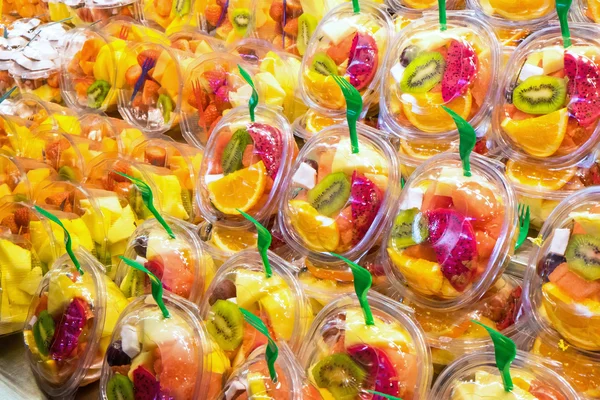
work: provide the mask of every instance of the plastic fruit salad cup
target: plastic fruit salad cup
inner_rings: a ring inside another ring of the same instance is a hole
[[[194,4],[194,0],[142,0],[135,6],[138,13],[137,18],[146,24],[168,32],[175,30],[179,27],[194,24],[196,16],[191,12],[195,9]]]
[[[275,254],[269,251],[268,256],[273,275],[267,276],[260,254],[254,250],[245,250],[231,257],[219,270],[217,275],[208,289],[202,307],[202,315],[211,336],[226,354],[234,368],[244,363],[251,352],[261,345],[266,344],[267,339],[244,320],[240,307],[258,316],[268,328],[273,339],[277,341],[286,341],[294,353],[298,351],[312,320],[312,312],[308,299],[297,281],[292,274],[292,267]],[[229,329],[222,329],[225,325]]]
[[[361,93],[365,109],[376,99],[382,73],[385,54],[394,32],[393,23],[384,9],[375,3],[367,1],[361,3],[361,12],[354,13],[352,3],[343,3],[330,11],[316,29],[303,56],[300,80],[302,95],[307,105],[326,115],[342,115],[347,105],[341,90],[331,75],[341,76]]]
[[[456,138],[457,133],[454,121],[441,107],[445,106],[450,108],[471,124],[476,130],[483,129],[496,88],[494,77],[499,69],[500,57],[500,47],[494,34],[487,25],[468,13],[460,12],[448,12],[447,30],[441,32],[437,15],[426,16],[413,23],[405,30],[403,35],[397,37],[388,56],[381,88],[381,100],[382,114],[380,118],[391,131],[404,138],[422,139],[424,134],[434,137]]]
[[[424,334],[412,318],[410,309],[378,294],[369,294],[368,299],[373,315],[374,325],[366,325],[364,314],[355,296],[341,296],[323,309],[315,319],[301,349],[301,362],[308,378],[319,390],[325,400],[330,398],[356,400],[371,396],[367,391],[372,390],[408,400],[426,399],[432,376],[431,357],[425,342]]]
[[[58,250],[54,236],[47,220],[31,208],[30,204],[8,201],[0,204],[0,296],[0,336],[16,332],[22,329],[27,317],[29,306],[44,275],[57,257]]]
[[[279,222],[285,241],[296,251],[324,261],[333,259],[327,252],[335,252],[354,260],[372,246],[384,224],[384,218],[397,195],[400,177],[397,160],[390,145],[385,142],[371,128],[358,124],[358,153],[353,153],[347,126],[338,125],[327,129],[307,141],[291,171],[283,193],[282,209],[279,215]]]
[[[266,16],[258,9],[252,0],[198,0],[196,3],[196,8],[200,18],[203,30],[216,37],[223,40],[228,44],[233,43],[247,36],[249,32],[249,28],[254,18],[253,14],[253,10],[259,13],[263,20]]]
[[[444,371],[438,378],[432,390],[432,397],[438,399],[461,400],[468,399],[477,400],[492,399],[552,399],[559,400],[578,399],[578,394],[573,389],[555,369],[543,366],[539,360],[517,350],[517,355],[511,366],[510,371],[514,386],[511,392],[507,393],[503,384],[502,378],[498,370],[493,352],[488,352],[468,355],[457,360]]]
[[[571,31],[573,44],[565,51],[559,27],[551,27],[535,33],[522,43],[511,59],[500,85],[501,89],[500,95],[494,107],[493,126],[498,138],[498,144],[511,159],[519,161],[533,160],[549,166],[560,167],[570,166],[588,155],[596,145],[598,138],[598,120],[600,116],[600,75],[600,42],[595,34],[582,26],[572,26]]]
[[[492,24],[499,23],[507,27],[511,25],[516,28],[527,24],[528,27],[534,27],[539,24],[546,23],[556,17],[555,10],[555,0],[529,0],[522,2],[518,5],[505,0],[468,0],[470,7],[481,13],[489,18]]]
[[[200,172],[197,195],[201,214],[210,222],[231,228],[251,226],[251,223],[241,216],[238,210],[248,213],[258,221],[264,221],[276,212],[276,207],[283,182],[295,157],[295,145],[290,125],[284,117],[272,109],[260,106],[255,109],[255,122],[251,121],[247,106],[243,106],[228,112],[215,128],[207,145]]]
[[[58,398],[70,398],[80,385],[89,383],[100,378],[100,367],[112,333],[120,314],[128,304],[126,299],[111,280],[105,275],[102,266],[86,251],[76,249],[75,254],[81,266],[81,273],[75,266],[70,258],[66,255],[58,259],[37,288],[30,309],[24,331],[24,337],[29,363],[38,384],[47,395]]]
[[[137,398],[151,399],[160,398],[181,400],[214,399],[219,392],[225,375],[229,369],[228,360],[211,340],[204,326],[198,317],[194,305],[183,299],[165,292],[163,298],[169,317],[165,317],[151,296],[142,296],[133,301],[123,313],[116,326],[105,357],[100,385],[100,398],[104,400],[130,399]]]
[[[596,320],[600,319],[600,299],[598,295],[600,288],[600,275],[597,271],[599,266],[594,256],[597,243],[600,239],[600,191],[596,188],[588,188],[565,199],[554,211],[540,232],[543,243],[532,255],[530,261],[531,269],[527,271],[526,282],[527,304],[533,312],[535,320],[546,330],[554,330],[576,348],[592,351],[600,351],[600,339]]]
[[[191,27],[183,27],[169,36],[172,48],[194,54],[196,56],[202,56],[210,53],[225,50],[224,42],[218,39],[203,33],[202,33]]]
[[[131,17],[135,14],[135,1],[131,0],[83,0],[79,2],[71,0],[64,3],[74,3],[73,5],[68,4],[68,10],[71,15],[75,15],[73,23],[75,26],[79,26],[83,24],[90,24],[99,21],[104,21],[114,17],[122,16]],[[52,8],[51,3],[50,4],[50,8]]]
[[[501,275],[513,251],[517,229],[516,201],[514,191],[497,168],[477,154],[471,154],[472,177],[465,177],[458,154],[447,153],[433,157],[419,166],[405,186],[399,201],[400,206],[391,228],[384,239],[388,250],[382,253],[392,282],[410,300],[422,306],[438,309],[456,309],[474,302],[481,297]]]
[[[40,161],[25,158],[8,156],[0,153],[0,198],[12,195],[22,195],[29,199],[33,198],[38,189],[44,182],[58,179],[58,174],[50,167],[46,164]]]

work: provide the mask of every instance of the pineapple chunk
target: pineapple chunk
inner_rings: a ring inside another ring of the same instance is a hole
[[[109,229],[107,236],[109,244],[112,245],[121,241],[125,240],[131,236],[134,232],[136,228],[135,221],[135,215],[128,204],[122,211],[121,215]]]
[[[239,269],[236,273],[236,278],[235,282],[237,289],[237,304],[241,307],[247,309],[266,295],[282,288],[288,288],[285,282],[279,275],[274,275],[267,279],[264,272],[260,272],[243,269]]]
[[[375,325],[371,326],[366,325],[362,309],[348,309],[346,312],[346,320],[345,324],[346,328],[344,342],[346,348],[355,344],[367,344],[374,347],[383,348],[389,348],[391,343],[395,344],[403,352],[410,353],[415,351],[413,341],[408,332],[396,322],[388,323],[374,315]]]
[[[42,279],[43,273],[41,267],[34,267],[27,275],[23,281],[21,281],[18,287],[23,291],[27,293],[32,296],[36,293],[38,287]]]
[[[273,328],[278,339],[283,339],[287,341],[292,337],[294,324],[290,322],[294,320],[295,308],[293,304],[294,300],[290,289],[286,287],[275,291],[266,295],[259,300],[260,305],[268,315],[270,323]]]
[[[341,139],[336,147],[337,149],[334,156],[332,164],[332,172],[342,171],[350,177],[355,170],[361,173],[366,173],[388,175],[388,163],[384,156],[377,151],[373,146],[366,142],[360,143],[360,152],[356,154],[352,154],[350,139]]]
[[[406,256],[403,252],[399,252],[391,248],[388,248],[388,253],[393,262],[398,268],[411,287],[423,294],[430,295],[438,295],[442,293],[444,278],[439,264],[429,261],[421,259],[417,259]]]
[[[31,252],[18,246],[7,240],[2,239],[0,242],[0,271],[3,283],[2,290],[8,293],[8,299],[11,304],[29,305],[32,297],[18,287],[19,283],[26,279],[32,268],[31,261]]]

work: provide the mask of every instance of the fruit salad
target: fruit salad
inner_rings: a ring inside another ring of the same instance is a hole
[[[200,211],[207,221],[231,228],[251,226],[253,224],[240,215],[239,210],[247,213],[259,221],[266,221],[271,215],[275,214],[281,188],[296,154],[296,150],[291,128],[284,117],[270,108],[260,106],[255,109],[255,121],[251,122],[247,106],[241,106],[227,113],[215,128],[207,144],[200,172],[197,195]]]
[[[334,301],[316,317],[300,352],[302,364],[310,381],[316,386],[324,399],[342,399],[355,400],[371,397],[367,390],[371,390],[408,400],[426,399],[431,379],[431,359],[427,349],[423,333],[410,317],[410,311],[399,304],[378,294],[371,294],[368,299],[373,315],[374,325],[365,325],[365,316],[355,296],[343,296]]]
[[[306,143],[293,167],[284,191],[284,200],[279,217],[279,222],[285,242],[300,254],[309,254],[324,261],[332,259],[328,252],[340,253],[351,259],[356,259],[373,245],[384,223],[384,217],[399,189],[399,169],[391,147],[372,129],[360,124],[358,128],[358,153],[353,153],[347,127],[339,125],[324,130]]]
[[[206,146],[212,132],[226,111],[236,106],[247,105],[252,93],[252,89],[239,74],[238,65],[241,66],[253,76],[256,71],[244,62],[242,58],[225,52],[215,52],[200,57],[189,65],[184,83],[181,110],[181,124],[182,134],[188,142],[199,147]]]
[[[243,250],[257,247],[257,232],[253,229],[231,229],[217,225],[214,225],[206,221],[204,221],[198,225],[198,235],[200,239],[205,245],[205,249],[211,253],[218,267],[231,256]]]
[[[120,314],[129,303],[111,280],[105,275],[102,266],[98,264],[88,252],[76,249],[75,254],[81,266],[82,272],[78,271],[67,254],[59,258],[34,291],[34,296],[23,334],[30,366],[40,388],[48,395],[55,398],[71,398],[79,386],[92,382],[100,377],[100,367],[114,329]]]
[[[363,101],[363,105],[366,109],[371,103],[376,102],[382,73],[385,53],[394,32],[393,23],[387,13],[375,3],[366,2],[361,4],[361,12],[354,13],[352,3],[344,3],[331,10],[324,18],[323,23],[317,27],[304,53],[300,79],[303,98],[308,106],[323,114],[332,115],[341,115],[346,107],[345,99],[340,88],[331,75],[341,76],[361,93]]]
[[[554,212],[552,218],[547,221],[540,232],[543,242],[531,260],[535,267],[528,272],[526,283],[529,305],[540,325],[555,330],[568,342],[577,348],[594,351],[600,350],[600,340],[596,323],[600,316],[600,279],[594,257],[595,248],[600,240],[600,193],[595,187],[581,191],[565,199]]]
[[[196,16],[193,12],[195,8],[193,0],[142,0],[137,7],[139,14],[136,18],[148,25],[167,32],[168,33],[184,26],[197,25]]]
[[[40,161],[24,158],[10,156],[6,154],[0,153],[0,197],[21,195],[28,199],[34,198],[35,194],[42,185],[47,181],[57,180],[59,177],[58,173],[46,164]]]
[[[228,44],[233,43],[245,37],[249,34],[249,28],[251,23],[255,19],[251,10],[255,7],[252,0],[198,0],[195,5],[198,13],[201,17],[202,30],[218,38],[223,40]],[[260,16],[264,19],[265,15],[260,12]]]
[[[497,368],[493,352],[488,352],[468,355],[459,359],[438,377],[432,391],[433,398],[455,400],[484,400],[488,399],[507,400],[517,399],[538,400],[544,400],[548,399],[559,400],[578,399],[578,394],[574,390],[554,368],[548,368],[539,363],[539,360],[531,358],[525,353],[517,351],[517,356],[510,369],[510,373],[514,386],[510,392],[506,391],[500,373]]]
[[[267,338],[246,322],[239,308],[243,308],[259,317],[268,328],[272,338],[277,341],[286,341],[294,353],[298,351],[312,320],[313,315],[308,299],[291,272],[292,267],[272,252],[267,252],[273,275],[267,277],[260,254],[254,250],[245,250],[233,256],[221,267],[207,291],[203,304],[202,312],[209,334],[226,354],[234,368],[244,363],[251,352],[260,346],[267,343]]]
[[[168,47],[171,43],[164,31],[163,32],[142,24],[137,20],[130,17],[120,16],[118,17],[113,17],[105,21],[95,24],[98,30],[111,37],[125,41],[138,43],[147,42],[161,44]]]
[[[124,253],[127,258],[136,260],[142,264],[162,281],[163,288],[198,305],[215,274],[215,266],[210,256],[206,253],[191,226],[180,220],[168,217],[165,219],[176,237],[172,239],[156,219],[152,218],[139,225],[137,229],[126,240]],[[142,272],[129,267],[122,260],[119,265],[115,281],[122,291],[128,298],[140,296],[144,294],[150,294],[151,288],[149,278]]]
[[[0,336],[16,332],[22,329],[27,317],[29,306],[42,278],[59,254],[58,245],[47,220],[32,209],[28,203],[11,202],[0,203]]]
[[[61,4],[70,3],[76,4],[67,4],[67,10],[70,15],[74,15],[74,19],[73,24],[77,26],[81,25],[94,23],[98,21],[105,21],[111,18],[120,16],[131,17],[135,14],[135,1],[129,0],[90,0],[76,1],[70,0]],[[61,15],[58,19],[66,18],[67,16]],[[52,5],[50,2],[49,7],[52,11]],[[57,21],[57,18],[52,19]]]
[[[42,20],[47,20],[47,6],[43,0],[33,0],[29,1],[19,0],[8,0],[3,2],[2,7],[2,11],[3,17],[10,15],[19,18],[29,18],[37,20],[39,23]]]
[[[341,117],[330,117],[319,113],[310,108],[305,114],[297,118],[293,123],[294,135],[299,138],[305,141],[318,133],[322,130],[331,126],[343,123],[345,119]]]
[[[498,138],[498,144],[511,159],[523,162],[543,162],[546,166],[561,167],[570,166],[588,156],[598,141],[598,120],[600,116],[600,71],[600,43],[586,29],[571,28],[574,44],[565,51],[559,27],[552,27],[537,32],[529,37],[519,48],[512,58],[500,84],[502,94],[494,106],[493,126]]]
[[[394,278],[393,283],[403,295],[420,305],[433,308],[456,308],[472,303],[482,296],[500,276],[516,241],[517,224],[516,201],[514,192],[496,167],[478,155],[471,154],[472,177],[464,177],[458,154],[446,153],[432,158],[421,165],[406,184],[399,200],[400,207],[386,239],[390,273]]]
[[[172,48],[185,52],[192,53],[196,56],[202,56],[214,52],[225,51],[225,43],[218,39],[200,32],[191,27],[182,27],[181,29],[170,35],[168,39],[170,40]]]
[[[438,17],[433,15],[423,17],[409,26],[402,36],[398,36],[387,59],[381,92],[380,103],[382,107],[380,118],[390,131],[403,138],[422,139],[424,134],[434,137],[454,138],[458,135],[453,119],[443,110],[442,105],[450,108],[471,124],[477,131],[487,129],[486,121],[493,96],[495,96],[496,85],[494,77],[499,69],[500,51],[498,41],[488,26],[472,16],[454,13],[448,13],[447,31],[440,31]]]
[[[513,26],[517,26],[523,23],[527,23],[530,27],[534,27],[538,24],[549,21],[551,19],[557,17],[554,13],[555,9],[555,4],[554,0],[527,0],[518,4],[503,0],[469,0],[470,7],[481,13],[489,19],[492,24],[497,20],[506,24],[510,22]]]

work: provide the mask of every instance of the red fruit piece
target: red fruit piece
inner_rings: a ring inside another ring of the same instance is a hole
[[[446,60],[446,67],[442,79],[442,97],[444,102],[448,102],[463,94],[474,79],[477,68],[478,59],[476,53],[469,43],[455,40],[452,40],[448,49]]]
[[[470,222],[463,216],[454,210],[446,209],[438,209],[427,212],[427,216],[429,223],[429,239],[436,254],[437,261],[441,266],[441,270],[443,274],[450,282],[455,289],[459,291],[463,291],[471,281],[475,270],[473,262],[477,255],[476,238],[474,230]]]
[[[163,288],[170,291],[171,290],[167,284],[163,281],[164,267],[162,263],[160,261],[156,260],[150,260],[144,264],[145,268],[147,269],[153,274],[160,280],[162,281],[162,284]],[[146,285],[150,286],[150,282],[148,277],[146,280]]]
[[[156,399],[193,399],[196,385],[196,372],[198,368],[198,363],[197,350],[192,342],[174,340],[166,343],[161,343],[154,351],[155,360],[154,365],[154,369],[160,388],[160,393]]]
[[[511,326],[515,323],[520,307],[522,292],[522,288],[518,285],[510,294],[507,303],[503,311],[501,320],[495,325],[500,332]]]
[[[564,59],[565,74],[568,79],[567,91],[570,101],[568,106],[569,110],[582,127],[588,126],[595,122],[600,115],[600,72],[597,65],[590,59],[582,55],[575,55],[565,50]]]
[[[54,360],[61,361],[69,357],[73,351],[78,347],[78,340],[87,321],[91,316],[91,311],[88,304],[84,299],[78,298],[74,298],[68,306],[55,333],[50,352],[51,355]]]
[[[143,366],[141,365],[135,369],[133,373],[134,395],[135,400],[155,400],[159,393],[159,383],[151,372]]]
[[[378,392],[393,396],[399,396],[399,380],[395,369],[384,351],[378,349],[365,344],[356,344],[347,348],[348,354],[364,368],[368,374],[367,382],[374,385],[374,390]],[[376,395],[371,399],[376,400],[384,400],[384,396]]]
[[[353,223],[353,244],[358,243],[366,234],[374,220],[380,208],[382,199],[382,193],[375,183],[356,171],[354,171],[352,177],[350,197],[349,201],[351,207]]]
[[[212,93],[216,93],[221,86],[225,85],[227,76],[225,72],[221,70],[210,70],[204,72],[203,76],[207,81]]]
[[[353,39],[349,57],[349,62],[345,73],[350,77],[350,82],[358,91],[367,86],[372,80],[378,67],[378,51],[377,44],[371,35],[363,33],[356,33]]]
[[[215,96],[215,105],[219,111],[223,111],[231,108],[231,105],[229,99],[229,95],[230,89],[226,86],[222,86],[216,91]]]
[[[251,123],[248,127],[248,132],[254,143],[254,153],[258,155],[265,165],[268,175],[274,180],[280,167],[283,148],[282,135],[279,129],[263,123]]]

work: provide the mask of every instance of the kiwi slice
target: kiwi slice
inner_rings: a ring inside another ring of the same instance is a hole
[[[242,168],[242,159],[244,151],[247,145],[252,144],[253,140],[246,129],[238,129],[232,136],[225,148],[222,155],[221,164],[223,171],[225,175],[236,171]]]
[[[77,182],[78,181],[77,176],[73,168],[69,166],[63,166],[59,168],[58,172],[60,179],[73,182]]]
[[[92,108],[97,109],[101,108],[103,103],[109,92],[111,88],[110,84],[106,81],[102,80],[97,80],[87,89],[88,106]]]
[[[513,91],[512,99],[515,107],[521,111],[531,114],[547,114],[558,110],[563,107],[566,98],[567,90],[567,86],[564,79],[550,76],[533,76],[528,78],[516,87]]]
[[[245,35],[251,19],[251,10],[244,8],[237,8],[232,11],[231,14],[230,20],[236,33],[241,36]]]
[[[109,246],[104,246],[98,243],[95,243],[95,256],[98,260],[101,263],[106,266],[110,266],[112,262],[111,254],[108,250],[107,247]]]
[[[52,317],[47,310],[44,310],[39,313],[37,321],[34,324],[32,330],[33,336],[38,349],[39,353],[46,357],[49,353],[49,350],[54,336],[55,330],[55,323]]]
[[[157,101],[158,106],[162,113],[164,122],[169,122],[171,117],[171,111],[172,113],[174,107],[173,102],[169,96],[162,94],[160,94],[158,98],[158,103]]]
[[[317,53],[313,58],[312,65],[311,63],[310,69],[316,72],[326,76],[333,75],[338,75],[338,69],[336,64],[331,57],[323,53]]]
[[[141,271],[136,270],[130,267],[128,271],[120,285],[120,289],[123,294],[128,297],[136,297],[144,294],[145,284],[145,273]]]
[[[349,355],[341,353],[336,353],[325,358],[320,361],[313,367],[311,372],[318,387],[328,389],[336,400],[349,399],[353,399],[357,397],[359,390],[367,376],[367,372],[360,367]]]
[[[429,91],[441,81],[446,65],[444,58],[439,52],[424,52],[417,56],[409,63],[404,72],[400,84],[401,90],[406,93],[425,93]]]
[[[238,306],[232,302],[224,300],[217,300],[211,308],[209,319],[207,322],[207,329],[209,333],[221,348],[226,351],[232,351],[238,348],[242,342],[244,330],[244,318]]]
[[[318,24],[318,19],[314,16],[307,13],[303,13],[298,19],[298,29],[297,40],[296,44],[298,52],[301,56],[305,54],[307,48],[312,35],[315,31]]]
[[[177,17],[181,17],[185,16],[190,12],[191,8],[191,0],[174,0],[172,10]]]
[[[585,279],[591,281],[600,279],[600,237],[588,234],[575,234],[570,238],[565,255],[569,269]]]
[[[119,374],[115,374],[108,382],[106,391],[107,399],[110,400],[134,400],[134,388],[133,384],[130,379],[126,376]]]
[[[429,233],[428,228],[428,222],[426,216],[417,208],[412,208],[407,210],[402,210],[395,219],[392,231],[391,239],[393,247],[398,250],[401,249],[424,242],[427,238]]]
[[[336,172],[328,175],[312,189],[308,191],[307,198],[313,207],[321,214],[327,216],[332,216],[345,206],[350,194],[351,184],[344,172]]]
[[[193,208],[191,200],[191,191],[185,188],[182,188],[181,193],[181,198],[182,204],[187,214],[191,217],[193,214]]]

